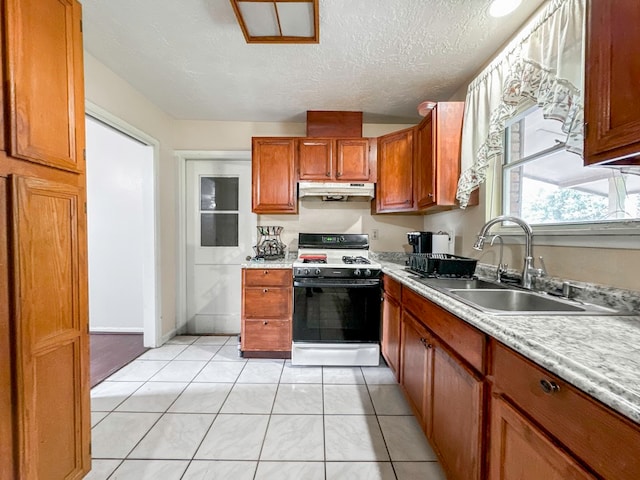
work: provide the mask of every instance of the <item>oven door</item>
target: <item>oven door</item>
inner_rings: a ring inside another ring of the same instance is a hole
[[[294,280],[293,342],[338,343],[355,343],[378,342],[380,338],[380,329],[381,283],[379,279],[309,279],[302,278]]]

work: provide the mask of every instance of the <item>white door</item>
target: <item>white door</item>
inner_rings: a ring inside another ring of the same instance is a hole
[[[241,276],[240,264],[253,254],[253,247],[256,242],[256,215],[251,212],[251,161],[233,160],[186,160],[186,283],[187,333],[239,334],[240,330]]]

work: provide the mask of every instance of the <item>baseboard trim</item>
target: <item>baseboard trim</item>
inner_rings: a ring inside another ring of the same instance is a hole
[[[89,333],[108,333],[112,334],[121,333],[143,333],[144,331],[142,327],[139,328],[135,327],[98,327],[92,328],[90,327]]]

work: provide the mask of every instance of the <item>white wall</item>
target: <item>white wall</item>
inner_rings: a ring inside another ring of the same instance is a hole
[[[144,315],[154,310],[153,287],[154,283],[153,232],[153,149],[87,116],[86,127],[87,171],[87,190],[90,328],[92,332],[142,332]]]

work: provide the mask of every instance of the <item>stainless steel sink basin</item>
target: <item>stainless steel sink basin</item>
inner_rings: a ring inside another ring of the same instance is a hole
[[[586,315],[613,315],[627,313],[589,304],[581,304],[529,291],[503,288],[504,289],[452,289],[448,292],[464,303],[487,313],[507,315]]]
[[[492,282],[479,279],[444,278],[421,278],[417,281],[434,288],[449,290],[454,289],[496,289],[507,288],[507,286]]]

